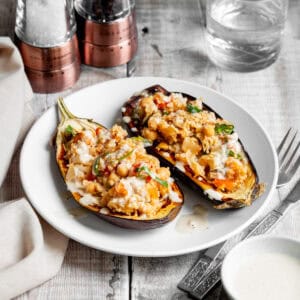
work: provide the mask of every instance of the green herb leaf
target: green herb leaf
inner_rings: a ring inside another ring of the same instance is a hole
[[[143,166],[139,168],[138,167],[137,172],[141,173],[139,172],[143,171],[153,179],[165,187],[168,187],[168,182],[159,178],[154,174],[153,174],[147,166]]]
[[[196,106],[194,106],[189,103],[187,105],[187,111],[190,113],[198,113],[202,111],[201,109],[200,109]]]
[[[70,125],[69,125],[65,128],[65,132],[67,135],[71,135],[74,136],[75,134],[75,132],[72,126]]]
[[[228,156],[233,157],[237,156],[236,155],[232,150],[229,150],[228,155]]]
[[[118,157],[118,161],[121,161],[128,157],[132,154],[134,150],[132,150],[128,152],[119,158]]]
[[[232,134],[234,130],[234,126],[233,125],[221,124],[216,124],[215,127],[215,131],[217,134],[221,134],[223,133],[228,134]]]
[[[228,151],[228,156],[236,158],[240,160],[242,159],[242,156],[239,154],[238,154],[231,150]]]
[[[146,147],[152,146],[152,141],[151,141],[140,136],[138,136],[130,138],[133,139],[135,141],[141,142],[145,145],[143,146]]]
[[[162,112],[162,115],[169,115],[171,113],[165,110]]]
[[[92,170],[92,174],[96,176],[97,176],[101,175],[101,171],[99,169],[99,162],[101,157],[99,156],[98,156],[93,163]]]

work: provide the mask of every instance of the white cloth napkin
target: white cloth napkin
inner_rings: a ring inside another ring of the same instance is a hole
[[[0,205],[0,300],[9,299],[21,294],[28,290],[37,286],[54,276],[59,270],[63,261],[64,255],[67,247],[68,239],[39,218],[26,199],[22,198],[14,201],[5,202]],[[0,187],[4,179],[16,146],[23,138],[30,124],[33,120],[33,116],[28,107],[27,103],[32,97],[32,91],[23,69],[23,65],[21,57],[17,49],[9,38],[5,37],[0,37],[0,126],[1,130],[0,141]]]

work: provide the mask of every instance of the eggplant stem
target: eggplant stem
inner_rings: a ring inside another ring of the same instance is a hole
[[[66,106],[62,97],[59,97],[57,101],[58,106],[63,119],[64,120],[78,118],[72,114],[68,109]]]
[[[73,119],[77,119],[77,121],[82,120],[80,121],[85,121],[85,127],[90,127],[88,128],[94,129],[94,125],[93,127],[90,123],[93,123],[98,125],[99,127],[104,128],[105,128],[104,126],[100,124],[95,122],[91,119],[85,119],[77,117],[71,113],[65,104],[65,103],[62,97],[59,97],[57,101],[57,102],[61,116],[61,122],[65,122],[67,120]]]

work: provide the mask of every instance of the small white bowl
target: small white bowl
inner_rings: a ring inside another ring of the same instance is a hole
[[[291,300],[295,299],[300,300],[300,242],[295,240],[281,237],[260,236],[245,240],[234,247],[226,256],[223,263],[221,273],[221,277],[224,289],[230,299],[241,300],[256,299],[254,300],[265,299],[263,300],[287,299]]]

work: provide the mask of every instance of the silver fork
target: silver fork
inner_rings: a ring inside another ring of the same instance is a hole
[[[260,222],[254,222],[240,234],[226,241],[219,251],[217,253],[213,259],[205,254],[202,254],[194,266],[185,276],[178,285],[179,288],[189,293],[198,299],[202,299],[207,293],[219,280],[219,274],[221,265],[224,258],[231,248],[243,239],[256,235],[265,233],[269,228],[277,222],[281,215],[276,212],[275,215],[269,214]],[[279,164],[279,175],[277,185],[277,189],[288,183],[296,172],[300,164],[300,154],[296,156],[300,146],[300,141],[296,144],[297,131],[290,128],[285,135],[277,149],[278,160]]]
[[[277,149],[277,152],[279,164],[279,175],[277,184],[277,188],[281,187],[288,183],[296,172],[300,164],[300,156],[295,160],[296,155],[298,150],[300,146],[300,142],[294,147],[297,134],[298,130],[292,135],[292,128],[290,128],[284,137]],[[289,145],[285,148],[286,143]],[[292,151],[293,147],[295,149]]]

